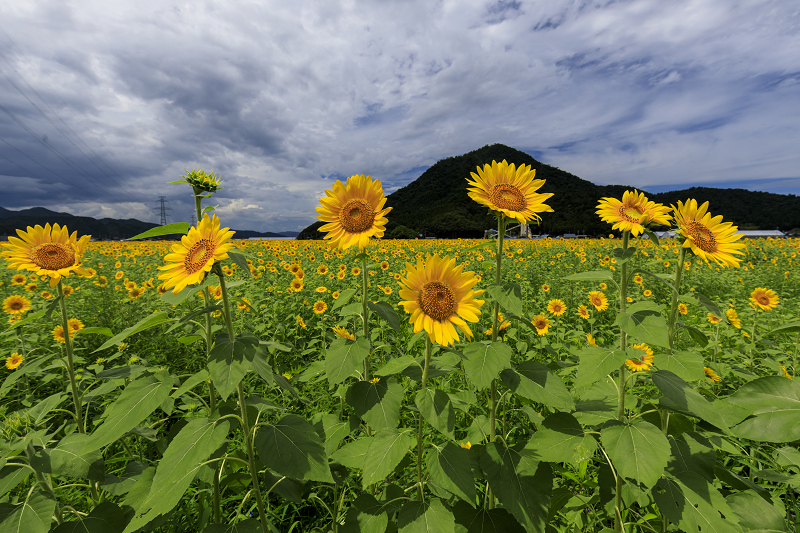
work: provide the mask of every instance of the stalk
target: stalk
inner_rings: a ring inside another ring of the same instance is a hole
[[[368,320],[369,316],[368,297],[368,275],[367,270],[366,257],[362,257],[362,305],[363,327],[363,336],[369,343],[369,324]],[[369,381],[371,372],[370,365],[370,354],[365,358],[364,367],[364,376],[365,381]]]
[[[678,305],[678,297],[680,290],[682,275],[684,268],[683,264],[685,259],[687,249],[681,246],[678,262],[676,269],[674,281],[674,286],[675,292],[672,293],[671,305],[668,324],[669,353],[672,353],[674,342],[674,325],[676,320]]]
[[[419,413],[419,420],[417,436],[417,476],[418,480],[417,489],[419,502],[423,500],[422,469],[423,434],[424,422],[423,413]],[[427,387],[428,374],[432,351],[432,345],[429,336],[426,336],[426,351],[421,384],[421,391],[425,391]]]
[[[618,392],[618,400],[617,419],[624,422],[625,412],[626,367],[624,363],[619,368],[618,384],[617,388]],[[615,531],[624,532],[624,525],[622,521],[622,500],[621,496],[622,484],[622,477],[617,475],[616,480],[615,509]],[[628,261],[622,263],[621,268],[620,297],[620,313],[624,313],[627,308]],[[620,349],[624,352],[627,346],[627,335],[620,327]],[[629,231],[624,231],[622,238],[622,249],[624,253],[627,249],[629,244]]]
[[[504,237],[506,222],[504,215],[498,214],[498,232],[497,243],[496,266],[495,284],[500,285],[502,278],[502,261]],[[490,442],[494,442],[496,436],[497,384],[497,380],[493,378],[490,388]],[[499,334],[499,302],[495,301],[494,306],[492,336],[492,343],[496,342]],[[488,509],[493,509],[495,501],[493,492],[490,488],[487,493],[487,505]]]
[[[64,297],[62,280],[60,279],[57,286],[58,292],[62,326],[64,337],[65,348],[67,356],[67,370],[75,409],[76,421],[79,433],[84,434],[85,430],[84,426],[80,398],[78,392],[75,378],[73,354],[67,315],[67,311]]]

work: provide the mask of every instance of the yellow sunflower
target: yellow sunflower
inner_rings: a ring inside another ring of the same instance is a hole
[[[337,325],[332,328],[336,336],[339,337],[348,339],[352,341],[356,341],[354,335],[350,333],[344,328],[341,326]]]
[[[25,275],[21,274],[16,274],[12,277],[11,281],[11,285],[24,285],[27,281],[28,278]]]
[[[776,308],[779,302],[779,298],[775,291],[765,288],[756,288],[751,294],[750,299],[751,305],[755,308],[759,308],[765,311],[768,311]]]
[[[721,382],[722,380],[720,376],[716,374],[716,373],[713,369],[706,367],[704,367],[704,371],[708,378],[709,378],[714,382]]]
[[[625,191],[622,200],[606,197],[599,202],[596,213],[600,216],[603,221],[613,224],[612,229],[623,231],[628,231],[635,236],[642,234],[645,228],[650,225],[667,225],[671,218],[668,207],[648,200],[644,194],[636,191]]]
[[[577,310],[577,314],[582,318],[586,320],[588,320],[591,316],[586,306],[584,305],[580,305]]]
[[[687,306],[683,303],[679,303],[678,306],[678,312],[682,315],[686,315],[688,314],[688,310]]]
[[[332,189],[325,191],[326,195],[319,199],[322,205],[317,207],[318,219],[326,223],[318,229],[326,234],[324,239],[329,239],[331,244],[343,250],[355,245],[361,250],[365,248],[370,237],[383,237],[387,221],[386,216],[392,208],[384,208],[386,200],[381,182],[363,174],[348,177],[346,185],[338,179]]]
[[[714,325],[718,324],[720,321],[720,317],[710,312],[708,313],[707,314],[707,318],[710,323]]]
[[[304,329],[308,328],[307,327],[303,319],[300,315],[297,315],[296,318],[298,325]]]
[[[726,309],[726,317],[730,325],[738,329],[741,329],[741,321],[738,317],[736,310],[732,308]]]
[[[313,310],[315,314],[320,314],[324,313],[327,309],[328,308],[327,304],[323,301],[316,301],[313,307]]]
[[[561,316],[565,313],[567,308],[563,301],[559,299],[553,299],[548,302],[547,309],[550,313],[557,317]]]
[[[644,343],[640,343],[631,346],[631,348],[642,352],[644,353],[638,358],[634,358],[626,359],[625,364],[627,368],[634,372],[646,370],[650,370],[653,363],[653,352],[651,348]]]
[[[475,299],[485,291],[471,289],[477,282],[473,272],[463,272],[464,264],[455,265],[455,259],[428,254],[424,262],[421,257],[415,266],[410,263],[406,263],[407,276],[400,281],[399,297],[403,299],[400,303],[410,315],[409,323],[413,324],[415,333],[425,330],[428,334],[431,341],[447,346],[452,344],[459,339],[455,325],[469,338],[474,337],[467,322],[478,322],[479,308],[485,301]]]
[[[41,277],[46,276],[50,277],[50,286],[54,288],[63,277],[67,277],[73,272],[79,275],[86,275],[86,270],[81,267],[81,260],[90,236],[86,235],[78,239],[77,232],[69,234],[66,226],[60,226],[56,223],[51,227],[49,223],[44,226],[37,225],[33,228],[28,226],[27,231],[17,230],[18,237],[9,237],[8,241],[0,244],[5,250],[0,255],[6,259],[10,268],[33,271]]]
[[[493,160],[491,165],[487,164],[477,168],[477,173],[470,173],[474,181],[467,178],[469,195],[476,202],[517,221],[523,225],[532,219],[537,221],[542,218],[537,213],[546,212],[552,212],[553,208],[543,203],[554,194],[536,192],[546,181],[534,179],[535,171],[528,165],[523,164],[518,167],[503,160],[500,164]]]
[[[548,333],[550,323],[548,318],[543,314],[538,314],[532,318],[531,322],[534,326],[536,330],[538,335],[542,336]]]
[[[586,338],[589,345],[594,347],[598,347],[596,340],[591,333],[586,333]]]
[[[31,307],[31,302],[23,296],[17,295],[12,295],[4,299],[3,304],[3,311],[10,315],[20,315],[27,312]]]
[[[188,234],[182,237],[181,242],[172,246],[171,253],[165,256],[166,265],[158,268],[164,271],[157,277],[164,281],[164,287],[173,289],[173,294],[179,294],[187,285],[201,282],[206,274],[210,271],[214,263],[228,258],[227,252],[234,247],[228,241],[234,233],[227,228],[220,229],[220,219],[215,215],[211,218],[206,214],[197,226],[190,228]]]
[[[5,364],[6,368],[10,370],[14,370],[20,366],[23,361],[26,358],[18,353],[14,352],[7,358]]]
[[[745,244],[736,241],[742,238],[742,234],[737,234],[738,227],[729,222],[723,223],[722,216],[713,217],[707,212],[708,202],[703,203],[699,208],[696,200],[690,199],[684,204],[678,200],[678,207],[672,206],[675,214],[675,221],[681,235],[685,237],[682,247],[690,249],[692,253],[708,263],[710,259],[722,266],[739,267],[739,259],[731,254],[744,255],[740,250],[746,248]]]
[[[607,298],[603,292],[599,291],[592,291],[588,294],[588,298],[597,311],[603,311],[608,309],[608,302]]]

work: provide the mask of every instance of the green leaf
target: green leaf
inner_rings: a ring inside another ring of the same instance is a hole
[[[659,399],[660,405],[698,417],[704,420],[726,432],[730,431],[725,421],[711,402],[707,400],[699,393],[674,373],[664,370],[660,370],[652,374],[653,382],[665,396]]]
[[[505,510],[501,508],[497,508],[489,510],[482,507],[475,509],[471,508],[468,504],[463,501],[458,501],[454,506],[454,514],[456,519],[456,523],[466,529],[466,533],[525,533],[525,530],[514,517]]]
[[[354,288],[349,288],[342,291],[337,299],[333,303],[331,307],[331,311],[335,310],[347,304],[352,297],[359,290]]]
[[[331,454],[331,459],[349,468],[358,469],[363,469],[366,455],[375,437],[361,437],[356,440],[346,444],[341,448]]]
[[[617,260],[619,264],[623,264],[631,260],[635,255],[637,251],[637,247],[630,246],[626,248],[618,247],[613,249],[613,255]]]
[[[794,333],[800,332],[800,321],[796,322],[785,324],[774,329],[765,335],[768,336],[779,334],[783,334]]]
[[[160,311],[149,315],[130,327],[108,340],[98,348],[91,353],[95,353],[119,344],[128,337],[132,335],[170,321],[174,321],[177,319],[171,318],[165,311]]]
[[[574,402],[569,392],[561,379],[543,364],[536,361],[525,361],[517,366],[516,370],[508,369],[501,371],[501,377],[504,384],[517,394],[523,397],[546,405],[554,409],[572,411],[575,406]]]
[[[47,533],[50,529],[53,514],[55,510],[56,502],[51,496],[40,490],[36,490],[20,504],[16,506],[13,511],[3,519],[1,524],[3,533]]]
[[[99,504],[86,516],[76,521],[66,522],[57,527],[52,533],[120,533],[124,530],[127,520],[124,511],[117,505],[108,501],[104,501]]]
[[[224,332],[218,336],[212,349],[208,355],[207,364],[210,376],[218,392],[223,400],[227,400],[228,396],[234,391],[252,365],[259,347],[258,339],[250,335],[242,335],[235,337],[233,343]]]
[[[393,330],[398,333],[402,332],[403,327],[397,312],[390,304],[384,301],[379,301],[377,302],[368,302],[368,307],[386,321]]]
[[[667,347],[669,346],[668,332],[668,326],[665,318],[657,311],[650,309],[641,309],[633,310],[636,303],[625,313],[620,313],[617,318],[615,324],[621,326],[619,327],[634,339],[652,345]]]
[[[659,479],[652,491],[653,498],[662,514],[673,523],[677,523],[681,531],[689,533],[734,533],[743,531],[737,523],[737,518],[717,489],[699,475],[689,472],[684,472],[672,477]]]
[[[431,482],[441,487],[464,500],[474,507],[476,497],[475,480],[472,472],[470,456],[468,450],[451,442],[447,442],[441,447],[434,444],[432,449],[428,453],[426,463]]]
[[[172,385],[172,378],[167,371],[162,371],[155,375],[147,375],[139,378],[128,384],[117,399],[106,410],[103,424],[92,433],[90,437],[85,443],[80,453],[85,454],[103,447],[113,442],[135,427],[160,406],[169,395]]]
[[[105,481],[104,461],[102,454],[96,449],[85,453],[81,453],[84,446],[90,436],[84,434],[74,433],[63,438],[53,450],[38,450],[31,461],[31,465],[38,471],[54,475],[75,477],[87,479],[94,481]]]
[[[410,429],[402,431],[392,428],[386,428],[377,432],[368,449],[364,460],[362,482],[365,490],[371,485],[387,477],[401,461],[416,442],[415,437]]]
[[[706,335],[702,331],[695,327],[687,325],[678,321],[677,324],[681,329],[687,330],[690,336],[694,342],[698,345],[702,347],[706,347],[709,341]]]
[[[325,358],[325,368],[328,381],[331,387],[346,380],[346,379],[362,369],[364,359],[368,356],[370,349],[370,345],[368,340],[362,337],[351,343],[346,339],[342,338],[338,338],[332,342],[326,351]]]
[[[104,327],[86,327],[74,333],[75,335],[97,334],[112,337],[113,333],[111,329]]]
[[[377,381],[360,381],[353,384],[346,393],[346,402],[353,407],[357,415],[365,421],[372,427],[377,430],[385,428],[397,428],[400,418],[400,411],[404,390],[394,377],[381,378]]]
[[[38,403],[34,406],[27,410],[27,414],[34,426],[40,425],[45,419],[48,413],[60,404],[64,397],[61,393],[56,393],[46,398]]]
[[[466,359],[461,363],[469,381],[479,389],[487,388],[501,371],[509,366],[513,350],[506,344],[501,342],[474,342],[465,346],[463,352]]]
[[[250,270],[250,266],[247,262],[246,257],[242,253],[230,251],[228,253],[229,258],[237,265],[242,272],[246,273],[245,276],[252,279],[252,274]]]
[[[708,481],[714,481],[714,465],[716,461],[716,454],[710,442],[695,432],[688,432],[675,439],[671,434],[668,438],[671,448],[671,456],[666,470],[674,475],[684,472],[692,472],[701,475]]]
[[[748,409],[753,413],[753,417],[746,419],[732,429],[737,436],[758,441],[781,443],[800,440],[800,384],[782,376],[766,376],[746,383],[735,393],[726,399],[730,403]]]
[[[451,399],[446,393],[439,389],[429,389],[427,388],[418,392],[415,398],[415,404],[426,421],[433,427],[451,439],[455,439],[454,431],[455,419],[455,411]]]
[[[255,439],[255,447],[262,462],[269,468],[277,473],[301,480],[307,480],[327,482],[333,482],[323,442],[319,435],[308,421],[294,414],[289,414],[276,423],[263,426],[259,429]]]
[[[649,276],[668,287],[672,293],[677,294],[677,292],[674,286],[672,281],[673,277],[669,275],[665,274],[659,274],[648,271],[642,269],[638,269],[638,272]]]
[[[342,533],[385,533],[388,523],[388,516],[386,511],[384,511],[380,503],[370,494],[360,494],[356,499],[348,510],[345,521],[344,526],[339,529]]]
[[[577,354],[579,357],[579,363],[575,381],[575,388],[581,388],[587,386],[605,377],[625,363],[627,356],[623,351],[597,347],[586,347]]]
[[[697,305],[701,305],[718,317],[724,317],[724,314],[717,304],[701,293],[695,292],[693,293],[688,293],[680,296],[680,300]]]
[[[383,377],[402,372],[412,365],[416,364],[416,360],[408,356],[397,356],[399,357],[394,357],[388,360],[387,363],[377,370],[373,372],[374,375]]]
[[[159,226],[146,231],[135,236],[127,239],[128,241],[154,237],[167,235],[182,234],[186,234],[190,228],[190,224],[186,222],[178,222],[175,223]]]
[[[661,476],[667,466],[670,455],[670,444],[660,429],[647,422],[637,420],[632,424],[618,424],[607,426],[601,430],[601,441],[605,450],[618,474],[624,478],[630,478],[648,487],[652,487]]]
[[[201,533],[262,533],[262,528],[258,518],[251,518],[232,524],[212,524],[203,529]]]
[[[274,385],[275,381],[273,370],[271,366],[268,362],[266,351],[262,349],[261,345],[259,345],[255,352],[254,358],[252,362],[252,368],[266,383],[270,387]],[[322,366],[322,360],[317,362]]]
[[[612,272],[608,271],[590,271],[586,272],[582,272],[570,275],[561,279],[572,281],[596,281],[613,280],[613,276]]]
[[[227,439],[231,424],[227,419],[219,421],[203,418],[190,418],[188,422],[177,434],[167,448],[156,469],[148,496],[136,509],[135,515],[125,529],[125,533],[131,533],[146,525],[155,518],[172,510],[181,500],[203,464]]]
[[[491,285],[486,289],[486,293],[491,296],[494,301],[498,302],[503,309],[518,316],[523,315],[523,306],[521,294],[521,288],[519,284],[515,283],[507,283],[503,285]]]
[[[329,456],[337,450],[342,441],[350,432],[350,425],[349,421],[340,421],[337,415],[329,413],[316,413],[312,419],[312,423],[316,431],[324,440],[325,453]]]
[[[536,432],[525,446],[525,451],[534,453],[536,458],[542,461],[565,463],[570,463],[576,466],[583,461],[590,459],[598,446],[594,437],[585,433],[575,417],[567,413],[556,413],[547,417],[543,422],[543,427]]]
[[[14,489],[31,474],[31,469],[10,465],[6,465],[0,469],[0,497],[2,497]]]
[[[504,507],[524,526],[527,531],[544,532],[547,520],[553,481],[551,468],[548,463],[539,461],[528,454],[521,453],[517,448],[507,448],[501,444],[493,442],[486,445],[480,459],[480,466],[486,476],[490,487]]]
[[[730,507],[739,519],[739,524],[745,531],[760,530],[766,530],[780,532],[789,532],[786,522],[786,510],[777,508],[754,491],[748,490],[727,496],[726,500]]]
[[[654,361],[656,365],[660,370],[669,371],[686,381],[695,381],[704,378],[705,374],[703,368],[704,364],[702,354],[692,351],[675,351],[673,354],[659,353]]]
[[[209,372],[205,369],[201,369],[201,370],[189,377],[182,383],[178,389],[171,394],[171,397],[176,399],[192,389],[199,384],[206,381],[209,377]]]
[[[455,520],[453,514],[443,505],[439,499],[433,499],[426,501],[407,501],[399,511],[398,520],[398,533],[455,533]]]

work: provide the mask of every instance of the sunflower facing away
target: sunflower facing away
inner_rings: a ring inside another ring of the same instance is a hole
[[[165,272],[159,274],[158,279],[165,280],[163,285],[168,289],[173,288],[173,294],[178,294],[188,285],[201,282],[206,274],[210,271],[214,263],[228,258],[227,252],[234,247],[228,241],[234,233],[227,228],[220,229],[220,219],[215,215],[211,218],[206,214],[196,228],[192,226],[187,235],[182,237],[181,242],[172,246],[171,253],[165,256],[166,265],[158,267]]]
[[[17,295],[12,295],[4,299],[3,304],[3,311],[10,315],[20,315],[27,312],[31,307],[31,302],[23,296]]]
[[[763,288],[756,288],[751,294],[750,299],[751,305],[755,308],[759,308],[765,311],[768,311],[776,308],[779,302],[778,296],[774,290]]]
[[[746,248],[745,244],[736,241],[742,238],[742,234],[737,234],[738,227],[729,222],[723,223],[721,214],[712,218],[711,214],[707,212],[708,201],[698,207],[697,201],[689,198],[684,205],[680,200],[677,207],[673,206],[675,219],[679,232],[685,239],[682,247],[690,249],[693,254],[706,261],[712,260],[722,266],[739,267],[739,259],[731,254],[744,255],[740,250]]]
[[[474,337],[467,322],[478,322],[479,308],[485,301],[475,299],[485,291],[481,290],[473,291],[472,287],[478,282],[473,272],[463,272],[464,264],[455,265],[455,259],[428,255],[424,261],[420,258],[415,266],[406,262],[407,276],[399,281],[401,288],[398,293],[405,311],[411,314],[408,322],[414,325],[414,332],[426,331],[431,341],[447,346],[452,344],[459,339],[455,325],[469,338]]]
[[[343,250],[355,245],[362,251],[366,246],[370,237],[383,237],[387,221],[386,215],[391,211],[392,207],[384,208],[386,200],[381,182],[363,174],[348,177],[346,185],[339,179],[334,184],[332,190],[325,190],[326,195],[319,199],[322,205],[315,208],[319,214],[317,218],[326,223],[318,230],[327,233],[324,238]]]
[[[43,277],[47,275],[50,279],[50,286],[54,288],[63,277],[67,277],[73,272],[79,275],[84,275],[88,272],[81,267],[81,259],[90,236],[86,235],[78,239],[77,231],[69,234],[66,226],[60,226],[56,223],[51,227],[49,223],[44,226],[37,225],[33,228],[28,226],[27,231],[17,230],[18,237],[9,237],[7,242],[0,243],[5,249],[1,255],[9,262],[9,268],[32,271]]]
[[[603,221],[613,224],[612,229],[623,231],[629,231],[632,235],[637,236],[644,232],[645,227],[651,224],[662,225],[668,224],[671,218],[668,207],[649,201],[644,194],[633,191],[625,191],[622,200],[606,197],[599,202],[596,213],[600,216]]]
[[[539,212],[552,212],[553,208],[543,203],[554,194],[536,192],[546,181],[534,179],[536,170],[531,170],[530,165],[522,165],[518,167],[503,160],[500,164],[493,160],[491,165],[486,164],[483,168],[477,167],[478,173],[470,173],[474,181],[467,178],[468,184],[472,186],[468,188],[470,198],[478,203],[486,206],[495,211],[524,224],[531,220],[540,220]]]

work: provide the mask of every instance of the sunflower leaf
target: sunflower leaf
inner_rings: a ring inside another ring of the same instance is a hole
[[[398,465],[416,442],[415,438],[410,429],[401,431],[394,428],[385,428],[378,431],[365,454],[363,469],[363,485],[365,489],[371,485],[386,478]]]
[[[585,281],[608,280],[613,280],[613,276],[612,272],[608,271],[590,271],[586,272],[582,272],[570,275],[561,279],[572,281]]]
[[[346,394],[346,402],[353,407],[357,415],[375,429],[394,428],[398,426],[400,418],[400,411],[403,395],[403,389],[394,377],[380,379],[376,381],[358,381],[349,388]]]
[[[289,414],[274,424],[269,424],[261,427],[258,431],[254,444],[259,457],[268,468],[280,474],[300,480],[307,480],[327,482],[333,482],[323,441],[311,423],[297,415]]]
[[[479,389],[483,389],[489,386],[502,370],[508,368],[512,354],[512,350],[507,344],[500,342],[474,342],[465,346],[463,352],[466,359],[462,361],[462,366],[469,380]]]
[[[609,425],[602,429],[600,438],[604,448],[618,474],[624,478],[630,478],[648,487],[652,487],[659,479],[667,466],[670,456],[670,446],[669,442],[660,429],[649,423],[638,419],[632,424],[625,424],[617,423],[613,425]]]
[[[442,504],[438,498],[425,501],[407,501],[400,510],[398,516],[398,531],[402,533],[425,533],[433,531],[439,533],[455,533],[455,519],[452,512]]]
[[[186,234],[190,228],[190,224],[186,222],[179,222],[156,227],[130,238],[126,239],[128,241],[154,237],[167,235],[182,234]]]
[[[170,317],[164,310],[148,315],[134,325],[124,330],[115,336],[108,340],[98,348],[91,353],[95,353],[119,344],[128,337],[132,335],[159,325],[163,323],[178,320]]]
[[[494,284],[489,286],[486,291],[493,299],[498,302],[503,309],[516,315],[523,315],[523,306],[521,296],[521,288],[519,284],[513,283],[507,283],[503,285],[498,285]]]
[[[574,410],[575,405],[571,395],[561,379],[543,364],[535,361],[524,361],[514,369],[506,368],[501,373],[501,377],[504,384],[517,394],[527,399],[542,403],[553,409],[568,411]]]
[[[732,428],[733,433],[739,437],[763,442],[786,443],[800,440],[800,426],[797,422],[800,416],[800,384],[782,376],[769,376],[756,379],[744,385],[735,393],[727,398],[727,402],[752,411],[753,415]]]
[[[224,401],[234,391],[244,376],[251,368],[259,346],[258,338],[247,334],[236,337],[231,341],[225,332],[218,336],[212,349],[208,354],[207,365],[212,381]]]
[[[243,271],[241,272],[246,272],[246,276],[252,278],[252,274],[250,270],[250,266],[247,262],[246,257],[242,253],[230,251],[228,253],[229,258]]]
[[[384,301],[379,301],[377,302],[368,302],[368,307],[386,321],[393,330],[398,333],[401,333],[403,328],[397,312],[390,304]]]

